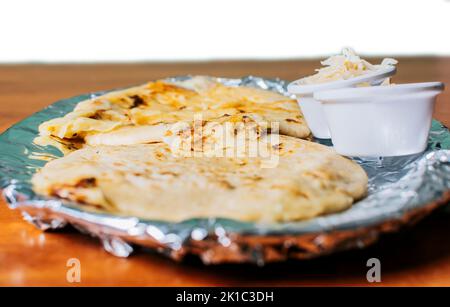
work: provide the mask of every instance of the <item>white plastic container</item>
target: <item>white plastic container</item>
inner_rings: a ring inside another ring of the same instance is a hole
[[[322,91],[341,88],[354,87],[359,84],[367,82],[373,85],[379,85],[384,79],[393,75],[396,73],[396,66],[388,66],[388,67],[371,72],[351,79],[334,81],[325,83],[303,85],[299,83],[300,79],[289,84],[287,88],[290,93],[295,95],[307,123],[313,135],[318,138],[324,139],[328,139],[331,137],[330,133],[321,104],[313,97],[314,93]]]
[[[437,82],[429,82],[425,83],[418,83],[383,86],[339,89],[316,92],[313,97],[322,103],[325,116],[329,126],[335,150],[342,155],[353,156],[396,156],[413,154],[425,151],[432,119],[432,115],[437,95],[443,91],[444,87],[443,83]]]

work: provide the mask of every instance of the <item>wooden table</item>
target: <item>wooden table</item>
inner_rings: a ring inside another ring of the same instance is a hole
[[[204,266],[193,260],[182,263],[175,263],[158,255],[139,252],[127,259],[116,258],[104,251],[97,240],[73,231],[64,231],[43,233],[22,220],[18,212],[8,209],[2,201],[0,207],[0,285],[137,285],[160,286],[199,286],[220,285],[229,286],[266,285],[369,285],[366,279],[366,263],[369,258],[375,257],[381,259],[382,273],[382,285],[450,285],[450,215],[448,211],[439,210],[413,228],[385,237],[377,244],[367,249],[348,252],[313,260],[269,265],[261,268],[249,265]],[[277,77],[289,80],[308,74],[318,65],[318,61],[287,61],[257,62],[238,62],[161,63],[153,64],[33,65],[0,65],[0,131],[59,99],[87,92],[136,84],[162,77],[189,74],[204,74],[231,77],[253,74],[258,76]],[[450,58],[404,58],[400,60],[399,70],[394,82],[441,81],[450,84]],[[450,126],[450,90],[439,97],[435,117]],[[67,261],[71,258],[78,258],[81,263],[81,284],[71,284],[66,281]]]

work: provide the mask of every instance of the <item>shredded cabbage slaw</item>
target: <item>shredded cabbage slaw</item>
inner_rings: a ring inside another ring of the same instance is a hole
[[[316,70],[316,74],[303,78],[298,81],[301,85],[325,83],[330,81],[345,80],[359,76],[390,66],[394,66],[399,62],[392,58],[384,58],[381,63],[377,65],[372,64],[358,56],[352,48],[344,48],[341,54],[332,56],[320,63],[325,66]],[[382,83],[385,84],[389,84],[389,77]]]

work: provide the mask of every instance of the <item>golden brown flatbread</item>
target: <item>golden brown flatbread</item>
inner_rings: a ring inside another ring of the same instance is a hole
[[[135,216],[146,219],[170,221],[180,221],[191,218],[224,217],[243,221],[272,222],[297,221],[344,210],[366,193],[367,177],[363,169],[352,161],[339,155],[326,146],[286,136],[280,136],[276,141],[263,139],[257,144],[269,148],[269,156],[265,157],[249,155],[230,157],[191,157],[175,154],[166,143],[142,144],[123,146],[89,146],[73,152],[62,158],[50,162],[32,178],[34,190],[39,194],[66,199],[116,214]],[[265,164],[269,158],[275,163]]]
[[[310,131],[295,100],[271,91],[241,86],[226,86],[208,77],[196,77],[181,82],[157,81],[119,91],[115,91],[99,97],[80,102],[73,111],[62,117],[45,122],[39,127],[40,135],[55,137],[63,140],[74,140],[91,145],[126,145],[159,142],[165,137],[168,130],[173,130],[174,125],[181,122],[190,124],[195,121],[208,122],[218,121],[234,123],[245,121],[250,121],[269,129],[274,123],[281,134],[302,138],[306,138],[310,135]]]

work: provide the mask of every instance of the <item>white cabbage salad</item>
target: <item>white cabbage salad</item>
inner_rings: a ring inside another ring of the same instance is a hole
[[[392,58],[386,58],[382,60],[381,64],[376,65],[372,64],[358,56],[352,48],[343,48],[342,54],[332,56],[321,62],[324,67],[316,69],[316,74],[301,79],[297,82],[303,85],[324,83],[332,81],[345,80],[366,74],[390,66],[394,66],[399,62]],[[389,84],[389,78],[386,78],[382,84]]]

